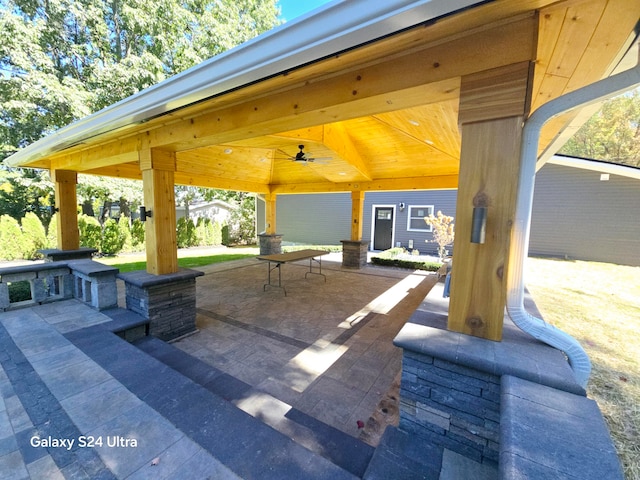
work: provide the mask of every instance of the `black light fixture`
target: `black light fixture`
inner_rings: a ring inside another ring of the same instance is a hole
[[[59,212],[59,208],[54,206],[50,206],[50,213],[52,216],[56,213]]]
[[[143,222],[147,221],[146,220],[146,218],[151,218],[152,216],[152,212],[150,209],[148,212],[144,206],[140,206],[139,211],[140,220]]]
[[[482,244],[485,242],[486,225],[487,217],[487,207],[476,206],[473,209],[471,239],[471,243]]]

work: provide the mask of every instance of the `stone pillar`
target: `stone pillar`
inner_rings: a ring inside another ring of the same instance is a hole
[[[272,234],[262,233],[258,235],[259,239],[260,251],[260,255],[278,254],[282,252],[281,246],[282,236],[281,234]]]
[[[85,247],[81,247],[81,248],[73,250],[45,249],[38,250],[44,257],[45,262],[69,261],[74,260],[91,260],[94,253],[97,253],[97,249]]]
[[[126,272],[117,276],[125,282],[126,302],[126,307],[150,321],[149,330],[150,334],[165,341],[173,340],[196,331],[196,278],[203,275],[203,272],[187,269],[180,269],[175,273],[160,275],[154,275],[144,271]]]
[[[342,267],[361,268],[367,264],[367,254],[369,242],[367,241],[341,240],[343,247],[343,254]]]

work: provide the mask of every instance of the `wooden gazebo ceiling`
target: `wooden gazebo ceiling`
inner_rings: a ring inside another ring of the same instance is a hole
[[[593,82],[610,74],[631,42],[633,30],[640,13],[640,0],[584,0],[580,1],[498,0],[335,56],[136,125],[90,139],[84,143],[39,161],[34,166],[129,178],[141,178],[138,150],[149,147],[176,152],[175,183],[265,193],[290,193],[362,190],[400,190],[457,187],[461,141],[458,125],[461,77],[505,65],[536,61],[531,96],[531,110],[564,93]],[[553,121],[544,129],[541,151],[551,144],[558,134],[570,126],[575,113]],[[312,157],[328,157],[327,161],[299,164],[287,157],[296,155],[300,143]]]

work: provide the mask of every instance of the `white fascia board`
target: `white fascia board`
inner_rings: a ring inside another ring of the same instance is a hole
[[[390,0],[335,0],[293,21],[284,24],[249,41],[91,115],[79,120],[24,148],[7,159],[8,166],[19,166],[82,142],[92,137],[130,125],[142,122],[191,104],[241,87],[402,30],[485,2],[486,0]]]
[[[555,155],[546,163],[557,165],[594,171],[601,173],[606,173],[640,180],[640,168],[605,162],[566,156]]]

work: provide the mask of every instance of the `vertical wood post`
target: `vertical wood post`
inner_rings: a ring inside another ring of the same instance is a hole
[[[265,228],[265,233],[269,235],[276,235],[276,200],[277,195],[269,193],[264,195],[265,201],[265,208],[266,206],[265,219],[266,223]]]
[[[176,166],[175,153],[156,149],[142,149],[140,153],[140,168],[142,172],[144,200],[147,211],[151,211],[151,217],[146,219],[145,234],[146,244],[147,272],[156,275],[174,273],[178,271],[177,254],[176,221],[176,214],[174,184],[174,174]]]
[[[75,250],[79,249],[79,237],[77,207],[77,172],[65,170],[51,170],[51,177],[55,187],[55,206],[58,211],[57,234],[57,245],[60,250]]]
[[[528,112],[531,71],[529,61],[462,78],[459,121],[461,125],[462,143],[456,215],[456,234],[451,281],[451,296],[449,310],[448,329],[496,341],[501,340],[506,296],[506,271],[511,229],[514,219],[518,180],[522,126]],[[472,220],[474,207],[487,207],[485,243],[471,243]]]
[[[351,194],[352,203],[351,216],[352,219],[351,224],[351,241],[362,241],[363,226],[362,222],[364,207],[365,192],[361,191],[352,191]]]

